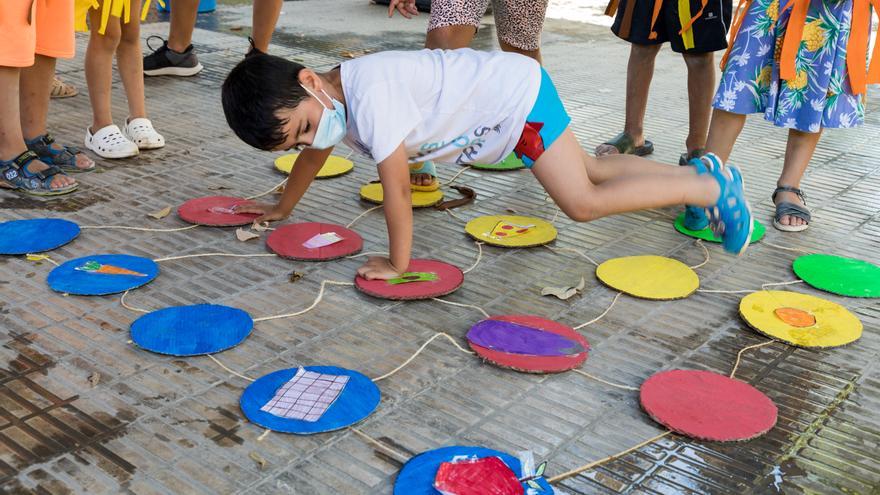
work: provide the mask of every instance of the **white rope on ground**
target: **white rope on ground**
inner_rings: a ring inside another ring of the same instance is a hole
[[[481,312],[486,318],[490,318],[490,315],[483,309],[477,306],[449,301],[444,300],[437,298],[432,298],[432,300],[446,304],[455,306],[475,309]]]
[[[268,436],[272,431],[273,430],[267,429],[257,438],[257,442],[260,442],[264,440],[264,438]]]
[[[772,286],[778,286],[791,285],[796,284],[803,283],[803,280],[798,279],[793,281],[784,282],[768,283],[762,284],[762,290],[768,290],[765,288]]]
[[[81,229],[113,229],[128,230],[150,232],[175,232],[193,229],[201,225],[196,224],[185,227],[164,229],[134,227],[114,225],[104,226],[80,226]]]
[[[442,184],[443,185],[450,185],[462,174],[471,168],[473,168],[470,166],[465,166],[448,181]]]
[[[244,199],[249,201],[255,199],[268,195],[275,191],[279,188],[285,185],[289,177],[283,180],[279,183],[268,190],[262,193],[252,196],[244,198]]]
[[[543,248],[544,247],[556,253],[561,252],[570,252],[581,256],[593,264],[598,267],[600,264],[583,252],[575,249],[569,248],[554,248],[544,244]]]
[[[478,249],[478,253],[476,258],[472,266],[465,270],[463,270],[463,273],[466,274],[475,269],[480,262],[483,254],[482,247],[483,242],[475,241],[475,245],[476,245]]]
[[[558,207],[556,207],[555,212],[551,221],[551,223],[555,223],[561,211]]]
[[[579,369],[571,369],[576,373],[580,374],[598,382],[614,387],[626,390],[635,391],[641,390],[637,387],[633,387],[621,384],[610,382],[603,379],[590,374]]]
[[[347,160],[356,152],[353,149],[351,150],[350,150],[348,154],[343,158]]]
[[[449,215],[454,218],[462,222],[468,223],[467,222],[467,221],[456,214],[450,209],[446,208],[448,209],[442,210],[444,211]]]
[[[242,258],[251,257],[276,257],[277,255],[271,253],[249,254],[214,253],[204,253],[198,254],[176,256],[154,259],[155,262],[162,262],[167,261],[201,257],[244,257]]]
[[[608,314],[614,306],[618,299],[623,293],[619,291],[615,296],[611,303],[605,311],[597,317],[589,321],[574,327],[573,328],[577,330],[594,323],[598,321]]]
[[[633,447],[616,454],[600,459],[553,477],[546,479],[548,483],[555,483],[607,462],[623,456],[644,446],[654,442],[672,433],[670,430],[642,442]]]
[[[321,282],[319,294],[311,305],[303,310],[293,313],[270,316],[252,319],[255,322],[268,321],[270,320],[287,318],[301,315],[315,308],[321,301],[324,295],[326,285],[351,286],[355,284],[351,282],[344,282],[325,280]]]
[[[701,247],[704,253],[705,259],[702,263],[695,265],[689,267],[694,270],[706,265],[710,260],[710,254],[708,250],[704,244],[703,245],[702,239],[698,239],[695,244]]]
[[[127,296],[130,291],[126,290],[122,295],[120,301],[121,305],[125,308],[131,311],[143,313],[148,313],[151,311],[143,309],[142,309],[128,305],[125,301],[125,297]]]
[[[377,206],[370,208],[363,212],[353,219],[350,223],[346,225],[346,228],[350,228],[359,220],[363,217],[371,212],[381,208],[384,206],[382,205],[377,205]]]
[[[232,370],[226,366],[218,360],[211,354],[205,355],[212,360],[222,368],[231,374],[249,381],[254,382],[255,380]]]
[[[804,254],[814,254],[808,251],[797,248],[791,248],[770,243],[766,241],[763,241],[762,244],[770,247],[778,249],[792,252],[796,252]]]
[[[356,258],[366,256],[389,256],[389,253],[385,252],[363,252],[365,253],[360,253],[353,255],[347,256],[344,258],[349,259]]]
[[[353,427],[348,429],[376,447],[381,451],[401,463],[406,463],[409,459],[409,457],[382,443],[376,439],[361,431]]]
[[[374,382],[380,381],[393,375],[402,369],[410,363],[432,342],[439,337],[443,337],[450,341],[456,348],[465,353],[473,355],[474,352],[467,350],[462,347],[449,335],[442,332],[438,332],[424,343],[416,352],[400,365],[391,371],[371,380]]]
[[[742,355],[746,351],[752,349],[761,347],[766,346],[775,342],[772,338],[771,340],[758,344],[748,346],[740,350],[737,354],[736,360],[729,377],[734,378],[736,372],[740,364]]]

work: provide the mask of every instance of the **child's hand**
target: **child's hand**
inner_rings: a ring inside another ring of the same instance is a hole
[[[418,15],[418,10],[415,3],[415,0],[390,0],[389,5],[389,17],[393,17],[394,11],[397,10],[404,17],[408,19]]]
[[[237,213],[252,214],[259,214],[260,216],[254,220],[255,223],[259,223],[284,220],[290,215],[290,212],[281,210],[277,204],[256,203],[250,202],[236,205],[234,209]]]
[[[368,280],[386,280],[395,278],[401,275],[403,271],[399,270],[393,266],[389,258],[381,257],[370,257],[366,263],[357,270],[358,275]]]

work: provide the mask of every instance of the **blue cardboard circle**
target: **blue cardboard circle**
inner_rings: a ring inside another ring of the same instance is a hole
[[[190,356],[216,353],[234,347],[243,341],[252,331],[253,321],[248,313],[240,309],[219,305],[201,304],[197,305],[171,307],[152,312],[140,317],[131,324],[131,337],[134,343],[142,348],[155,353],[177,356]]]
[[[81,257],[66,262],[52,270],[47,279],[49,285],[54,291],[76,295],[105,295],[123,292],[139,287],[153,280],[159,274],[159,266],[152,260],[138,256],[115,254],[106,254]],[[141,275],[136,275],[96,273],[81,269],[91,262],[102,265],[128,269]]]
[[[299,368],[284,369],[262,376],[245,389],[240,400],[240,406],[245,416],[252,422],[274,431],[304,435],[326,432],[345,428],[366,418],[375,410],[380,401],[380,391],[373,381],[357,371],[331,366],[305,366],[305,370],[323,374],[346,375],[350,377],[342,392],[318,421],[312,422],[281,417],[259,410],[274,397],[276,390],[293,377]]]
[[[395,482],[393,495],[442,495],[433,485],[437,471],[442,463],[451,461],[454,457],[463,456],[472,458],[499,457],[518,477],[522,477],[522,471],[519,459],[503,452],[481,447],[459,446],[451,446],[428,451],[415,456],[407,462],[399,473]],[[543,490],[541,495],[552,495],[554,492],[552,486],[542,477],[535,480]],[[524,490],[527,485],[523,483]]]
[[[41,219],[15,220],[0,223],[0,255],[18,255],[43,252],[55,249],[69,243],[79,235],[80,227],[75,223],[67,220],[59,219],[43,218]]]

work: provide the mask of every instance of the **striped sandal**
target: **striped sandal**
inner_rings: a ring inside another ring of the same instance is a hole
[[[50,96],[52,98],[66,98],[75,96],[79,93],[76,87],[59,79],[56,75],[53,80]]]

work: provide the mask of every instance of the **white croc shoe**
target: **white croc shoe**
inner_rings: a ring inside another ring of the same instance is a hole
[[[93,135],[90,128],[86,129],[85,147],[103,158],[112,159],[124,158],[136,156],[140,153],[137,145],[126,137],[116,125],[112,124],[97,130]]]
[[[150,120],[146,118],[136,118],[129,121],[124,127],[122,131],[125,136],[131,141],[135,143],[139,149],[144,150],[161,148],[165,146],[165,138],[155,130]]]

